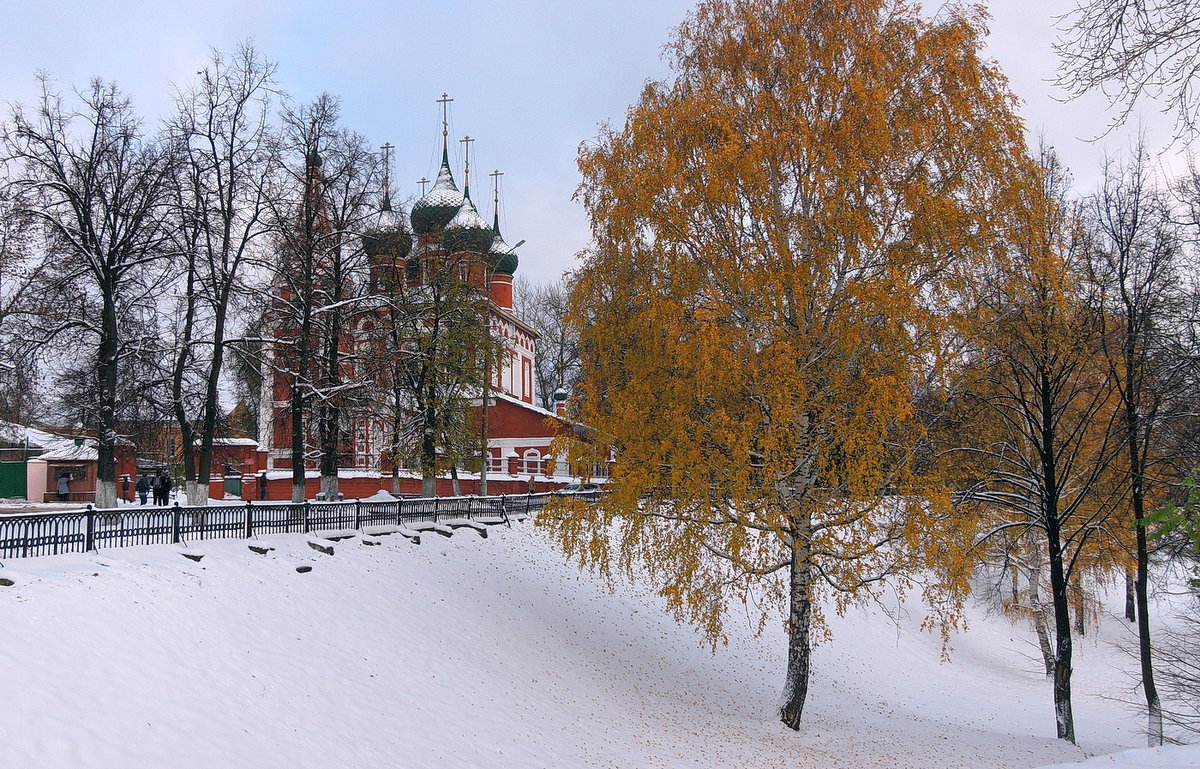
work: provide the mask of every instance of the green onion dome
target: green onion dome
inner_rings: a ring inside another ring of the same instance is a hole
[[[413,231],[418,234],[424,234],[444,227],[451,221],[464,203],[464,195],[456,186],[449,166],[447,153],[444,148],[441,168],[432,189],[423,197],[414,204],[411,213],[411,220]]]
[[[494,236],[492,229],[480,215],[467,194],[461,206],[453,218],[445,225],[444,236],[446,249],[452,253],[466,252],[484,254],[488,252],[492,244]]]
[[[392,209],[389,196],[386,192],[376,223],[362,235],[364,251],[374,260],[387,259],[398,262],[407,256],[412,246],[412,238],[403,220]]]
[[[519,261],[516,253],[498,233],[493,239],[492,244],[488,252],[488,257],[493,273],[512,276],[516,271]]]
[[[515,250],[506,243],[500,231],[498,213],[492,226],[493,238],[488,253],[488,261],[493,273],[511,276],[515,273],[519,261]]]

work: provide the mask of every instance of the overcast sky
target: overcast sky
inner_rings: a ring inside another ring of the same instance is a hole
[[[519,274],[538,280],[554,278],[575,264],[574,254],[587,245],[588,229],[581,207],[570,199],[579,180],[574,162],[578,143],[594,136],[603,121],[619,122],[646,80],[668,74],[660,53],[673,28],[693,5],[691,0],[497,0],[476,3],[465,0],[330,0],[321,4],[310,0],[110,0],[104,3],[69,0],[0,0],[0,102],[31,101],[36,70],[46,70],[65,86],[85,84],[93,75],[118,82],[150,122],[169,111],[173,84],[186,84],[205,63],[211,47],[227,49],[248,38],[279,65],[279,84],[296,98],[306,101],[325,90],[342,98],[343,122],[376,144],[396,144],[393,184],[401,199],[416,195],[418,178],[434,176],[441,143],[437,99],[444,91],[453,97],[451,137],[473,136],[473,196],[487,219],[492,216],[488,171],[503,170],[502,228],[509,244],[524,239]],[[1127,147],[1133,126],[1094,142],[1110,120],[1103,98],[1089,98],[1064,105],[1048,80],[1054,76],[1054,17],[1070,10],[1075,0],[1014,0],[994,4],[990,50],[1008,75],[1030,130],[1042,133],[1063,156],[1083,192],[1094,186],[1100,157]],[[1162,145],[1171,123],[1151,111],[1145,116],[1152,146]]]

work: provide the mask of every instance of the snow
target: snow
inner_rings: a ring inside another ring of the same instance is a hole
[[[620,584],[610,593],[602,580],[567,563],[542,531],[529,524],[494,529],[486,540],[464,529],[450,537],[423,537],[420,546],[393,535],[368,548],[360,536],[338,542],[333,557],[311,550],[305,534],[203,542],[203,551],[167,545],[8,561],[0,569],[15,584],[0,588],[0,668],[5,674],[0,693],[0,767],[152,769],[374,767],[777,767],[991,767],[1174,768],[1200,765],[1200,747],[1128,750],[1143,743],[1139,714],[1110,699],[1125,693],[1127,661],[1110,643],[1125,632],[1121,619],[1106,617],[1099,632],[1078,640],[1075,685],[1077,748],[1055,739],[1050,691],[1029,629],[972,607],[969,630],[954,637],[951,660],[941,661],[940,638],[919,631],[920,610],[905,603],[885,607],[901,619],[893,624],[879,605],[830,617],[834,641],[817,648],[803,729],[789,732],[773,714],[783,679],[784,639],[777,624],[755,638],[744,619],[730,618],[728,643],[712,654],[641,585]],[[181,551],[204,555],[199,563],[180,556]],[[258,555],[248,545],[274,547]],[[1095,754],[1115,754],[1072,765]]]
[[[1041,768],[1043,769],[1158,769],[1182,767],[1194,768],[1200,766],[1200,745],[1182,745],[1132,749],[1095,757],[1077,763],[1057,764]]]
[[[213,446],[251,446],[256,447],[259,445],[258,441],[249,438],[227,437],[213,437]],[[201,440],[196,440],[198,446]]]
[[[554,412],[524,401],[502,392],[494,391],[490,396],[493,400],[503,401],[523,408],[544,417],[558,417],[558,415]]]
[[[0,439],[15,444],[22,443],[27,440],[32,447],[50,450],[74,445],[74,438],[57,435],[26,426],[6,421],[0,420]]]
[[[90,441],[80,445],[72,443],[43,453],[32,459],[47,461],[98,461],[98,450],[94,443]]]

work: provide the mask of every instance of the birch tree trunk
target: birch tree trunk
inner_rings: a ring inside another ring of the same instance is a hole
[[[811,587],[812,576],[811,553],[811,525],[809,519],[796,520],[791,535],[791,561],[789,569],[789,607],[787,627],[788,639],[788,657],[780,716],[783,723],[793,730],[799,730],[809,682],[811,645]]]

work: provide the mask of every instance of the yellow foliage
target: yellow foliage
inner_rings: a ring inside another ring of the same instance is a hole
[[[717,639],[726,602],[753,599],[764,607],[810,600],[823,584],[850,596],[879,577],[934,570],[944,577],[931,596],[953,608],[962,587],[968,524],[952,519],[947,495],[918,467],[926,432],[913,402],[945,363],[942,349],[964,286],[973,285],[1005,233],[995,209],[1019,196],[1014,188],[1030,177],[1013,100],[998,69],[980,57],[984,17],[980,10],[951,9],[932,21],[904,3],[871,0],[710,0],[685,20],[669,50],[676,77],[647,85],[622,127],[606,127],[580,150],[581,197],[592,222],[595,243],[576,277],[571,320],[580,328],[584,371],[578,410],[595,439],[566,447],[581,462],[610,442],[617,452],[611,493],[597,507],[577,507],[545,519],[569,551],[592,565],[652,570],[672,608]]]

